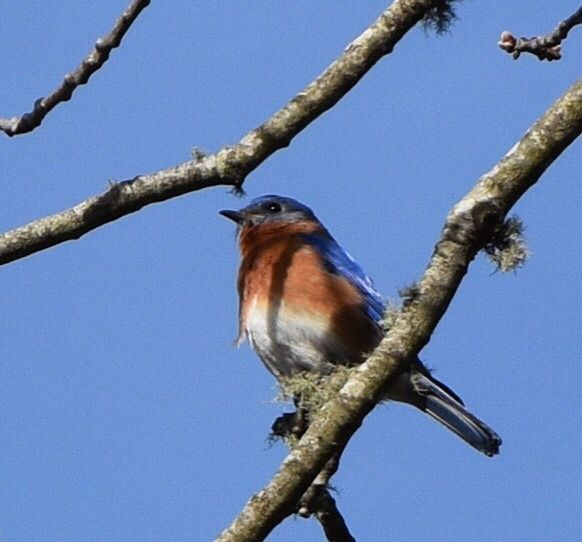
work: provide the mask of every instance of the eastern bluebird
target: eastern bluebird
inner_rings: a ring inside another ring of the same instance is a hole
[[[383,333],[380,323],[386,306],[384,300],[362,268],[336,241],[308,207],[291,198],[267,195],[255,199],[240,211],[224,210],[219,212],[238,224],[237,236],[242,258],[238,275],[239,311],[239,343],[246,338],[270,371],[278,380],[305,370],[328,374],[335,364],[354,365],[362,362],[381,340]],[[486,456],[498,454],[501,439],[493,430],[465,409],[462,401],[453,391],[433,377],[417,357],[385,395],[386,399],[408,403],[427,413]]]

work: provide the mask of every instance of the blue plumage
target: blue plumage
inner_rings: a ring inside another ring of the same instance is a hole
[[[325,266],[328,271],[346,278],[351,284],[357,288],[365,301],[366,311],[369,317],[377,323],[382,319],[386,305],[382,296],[375,287],[371,279],[359,265],[335,240],[326,230],[325,235],[311,234],[304,235],[305,240],[319,252]]]

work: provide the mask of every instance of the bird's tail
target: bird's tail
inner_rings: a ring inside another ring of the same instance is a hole
[[[446,386],[431,376],[416,372],[410,379],[417,394],[422,398],[422,402],[415,404],[421,409],[457,435],[474,448],[490,457],[498,454],[502,440],[497,433],[474,415],[467,411],[459,397]]]

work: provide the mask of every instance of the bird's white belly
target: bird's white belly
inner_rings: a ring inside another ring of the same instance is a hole
[[[299,371],[329,372],[334,363],[342,363],[344,357],[329,327],[329,322],[325,317],[305,311],[294,310],[282,303],[276,306],[260,306],[255,297],[245,317],[245,331],[251,345],[271,372],[278,378],[290,375]]]

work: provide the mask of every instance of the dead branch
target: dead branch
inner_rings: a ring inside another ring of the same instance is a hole
[[[126,33],[142,11],[150,4],[151,0],[134,0],[117,21],[109,34],[97,41],[93,50],[74,71],[66,75],[61,85],[48,96],[37,99],[31,111],[18,117],[6,118],[0,118],[0,130],[10,137],[32,131],[40,125],[48,113],[60,103],[70,100],[74,91],[81,85],[86,84],[91,76],[103,66],[113,49],[118,47]]]

